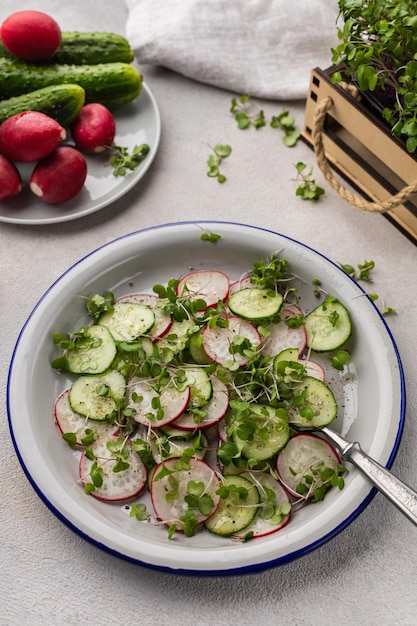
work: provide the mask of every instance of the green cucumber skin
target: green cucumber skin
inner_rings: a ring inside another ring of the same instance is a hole
[[[47,87],[28,93],[5,100],[0,101],[0,124],[7,119],[17,114],[27,111],[35,111],[44,113],[54,119],[64,127],[68,126],[74,121],[85,101],[85,92],[83,88],[78,85],[67,84],[65,85],[56,85]]]
[[[85,102],[101,103],[111,109],[127,104],[135,99],[140,94],[142,86],[142,77],[138,70],[132,65],[120,62],[91,65],[47,64],[34,64],[7,58],[0,58],[0,98],[5,99],[21,95],[48,86],[60,84],[77,84],[85,90]]]
[[[62,34],[62,42],[60,48],[52,58],[47,62],[62,64],[94,64],[114,62],[118,62],[131,63],[135,57],[128,41],[120,35],[112,33],[98,32],[64,31]],[[0,56],[8,58],[17,59],[4,46],[0,41]]]

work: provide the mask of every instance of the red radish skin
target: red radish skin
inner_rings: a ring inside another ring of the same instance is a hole
[[[79,151],[69,146],[63,146],[58,148],[50,155],[39,161],[35,167],[32,173],[29,184],[31,191],[37,196],[46,202],[52,204],[56,204],[65,202],[73,198],[80,192],[84,185],[87,174],[87,164],[85,159]]]
[[[116,125],[115,120],[112,114],[106,107],[99,103],[90,103],[82,107],[76,119],[71,126],[71,135],[77,147],[87,153],[99,153],[104,151],[113,144],[116,130]]]
[[[0,126],[0,153],[13,161],[22,162],[34,162],[47,156],[53,152],[66,137],[66,130],[55,120],[41,112],[31,111],[26,111],[15,115],[5,120]]]
[[[13,13],[1,24],[0,37],[3,44],[7,50],[19,58],[26,61],[40,61],[47,60],[55,54],[61,45],[62,35],[60,27],[56,21],[50,16],[42,12],[30,10]]]
[[[6,200],[18,194],[22,188],[22,182],[20,174],[15,164],[5,157],[0,154],[0,200]]]

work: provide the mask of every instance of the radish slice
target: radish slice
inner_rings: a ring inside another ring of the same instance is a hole
[[[206,308],[214,306],[220,301],[225,302],[228,296],[229,290],[229,280],[226,274],[220,271],[210,270],[203,270],[192,272],[182,277],[177,286],[177,296],[183,296],[192,301],[200,298],[206,302]]]
[[[240,366],[245,365],[250,359],[250,357],[238,353],[232,354],[229,349],[234,338],[238,337],[247,338],[256,350],[261,346],[261,338],[256,328],[252,323],[235,316],[231,316],[227,318],[228,323],[228,327],[211,327],[207,326],[202,333],[202,344],[205,351],[209,358],[218,364],[222,364],[233,361]]]
[[[325,378],[325,371],[323,367],[318,363],[314,361],[303,359],[299,359],[298,362],[302,364],[306,369],[306,375],[315,378],[324,382]]]
[[[292,513],[279,514],[280,505],[290,503],[289,495],[280,483],[271,474],[260,471],[252,471],[241,474],[255,484],[260,495],[260,506],[257,515],[252,523],[242,531],[234,536],[241,539],[249,533],[253,533],[252,538],[263,537],[276,532],[286,526],[290,519]],[[275,500],[269,499],[266,489],[275,493]],[[267,502],[270,515],[267,518],[263,517],[266,513],[266,506]],[[276,508],[274,513],[274,511],[270,505]]]
[[[93,431],[96,439],[115,433],[119,427],[113,423],[106,422],[102,422],[91,420],[73,411],[69,402],[69,388],[59,395],[54,404],[54,408],[53,412],[55,421],[62,435],[72,433],[76,434],[76,445],[83,446],[82,440],[92,433],[86,431]]]
[[[139,456],[134,450],[129,439],[113,436],[100,438],[89,447],[95,457],[91,460],[84,451],[81,457],[79,469],[81,482],[84,486],[88,483],[92,483],[91,473],[95,462],[101,470],[102,484],[89,493],[97,499],[108,501],[120,501],[129,500],[138,496],[145,487],[147,480],[147,470]],[[117,450],[126,451],[123,461],[129,466],[121,471],[117,471],[118,455],[108,448],[113,445]]]
[[[172,325],[172,319],[170,315],[162,311],[157,305],[160,300],[157,295],[147,294],[129,294],[121,297],[117,299],[117,302],[131,302],[141,304],[149,307],[153,311],[155,319],[154,325],[147,334],[153,341],[165,335]]]
[[[196,520],[200,523],[204,522],[216,511],[220,501],[220,497],[216,492],[220,486],[220,481],[214,469],[204,461],[195,458],[191,458],[188,469],[177,469],[178,458],[172,458],[158,465],[153,473],[150,489],[153,506],[158,519],[169,525],[175,523],[178,531],[183,529],[183,524],[180,519],[190,508],[185,498],[189,495],[188,491],[191,480],[195,483],[203,483],[204,487],[203,492],[211,498],[213,504],[209,512],[203,513],[196,507],[192,507]],[[168,474],[162,475],[162,472],[169,470]]]
[[[321,471],[324,467],[333,469],[336,472],[341,462],[340,458],[336,450],[326,441],[317,435],[309,433],[300,433],[292,437],[284,449],[279,453],[276,463],[277,472],[282,482],[291,494],[299,498],[301,494],[305,499],[312,497],[313,491],[323,485],[320,475]],[[308,492],[304,494],[297,491],[297,487],[301,483],[305,484],[305,476],[309,482],[313,478],[313,483],[308,485]]]
[[[254,286],[252,282],[251,281],[251,276],[247,275],[240,279],[231,283],[230,285],[229,292],[229,296],[233,293],[242,289],[252,287]]]
[[[298,314],[285,306],[279,316],[282,321],[276,324],[271,324],[267,327],[271,334],[265,341],[262,350],[263,354],[270,356],[275,356],[288,347],[294,348],[298,348],[301,354],[304,351],[307,339],[304,325],[299,326],[298,328],[292,329],[285,323],[285,319],[288,318],[294,317]]]
[[[181,391],[175,388],[174,384],[164,385],[158,393],[154,388],[155,381],[151,379],[134,378],[129,384],[128,395],[128,406],[136,410],[132,417],[137,422],[147,426],[158,427],[164,426],[177,418],[186,410],[190,396],[190,388],[188,387]],[[158,411],[157,404],[160,405],[161,413],[158,417]]]
[[[204,458],[207,452],[208,444],[208,437],[201,432],[201,438],[199,437],[198,446],[194,444],[193,440],[181,439],[165,435],[162,431],[158,432],[154,430],[148,440],[148,441],[153,458],[156,464],[162,463],[164,459],[167,459],[180,456],[185,450],[194,449],[193,457],[200,459]]]
[[[205,413],[204,417],[200,418],[191,411],[186,411],[177,419],[171,424],[180,430],[193,431],[197,429],[200,430],[206,429],[218,423],[224,416],[228,410],[229,402],[229,395],[227,386],[215,376],[211,376],[211,381],[213,389],[213,395],[211,399],[201,410]]]

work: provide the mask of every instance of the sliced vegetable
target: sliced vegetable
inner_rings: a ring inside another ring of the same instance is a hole
[[[223,494],[216,512],[205,523],[205,527],[211,532],[218,535],[225,536],[235,535],[250,525],[254,519],[257,513],[260,498],[259,493],[254,483],[242,476],[238,475],[228,475],[223,477],[222,484],[222,488]]]
[[[117,417],[119,408],[123,405],[125,396],[126,386],[126,381],[122,374],[114,369],[101,375],[83,375],[77,378],[73,383],[69,392],[69,401],[72,409],[77,413],[90,419],[100,421],[113,419]]]
[[[238,366],[243,366],[249,361],[251,352],[255,351],[261,346],[261,339],[257,329],[252,323],[235,316],[226,317],[227,326],[206,326],[202,335],[202,344],[206,353],[212,361],[221,364],[235,364]]]
[[[249,287],[236,291],[229,296],[228,303],[229,309],[233,314],[250,321],[255,321],[259,322],[273,318],[278,315],[283,303],[283,295],[273,292],[267,289],[262,289],[253,287]]]
[[[69,371],[74,374],[101,374],[110,368],[116,356],[117,350],[115,342],[110,332],[105,326],[96,324],[87,328],[84,334],[76,339],[74,348],[68,350],[66,354],[67,358]]]
[[[125,501],[137,497],[145,488],[147,480],[147,470],[139,456],[134,450],[131,441],[127,438],[111,436],[101,438],[86,449],[81,456],[79,469],[81,481],[86,491],[97,499],[108,501]]]
[[[75,412],[72,408],[69,401],[69,388],[59,395],[54,404],[54,418],[61,433],[71,446],[85,446],[90,444],[97,439],[117,432],[118,426],[113,423],[104,421],[100,422],[91,420]]]
[[[174,458],[164,461],[156,467],[151,480],[151,494],[153,506],[159,519],[179,531],[183,530],[187,534],[193,534],[195,526],[207,520],[216,510],[220,501],[220,497],[216,492],[220,486],[220,482],[214,470],[205,461],[192,457],[188,464],[183,465],[180,458]]]
[[[332,477],[338,475],[342,470],[338,453],[329,443],[317,435],[306,433],[302,433],[292,436],[285,448],[278,454],[276,467],[280,478],[285,487],[296,497],[308,499],[315,497],[316,501],[323,498],[325,492],[331,485]]]
[[[137,303],[122,301],[124,302],[116,302],[111,310],[102,314],[99,319],[99,323],[107,327],[110,331],[116,341],[132,341],[144,335],[151,330],[155,322],[155,317],[153,312],[148,306]]]
[[[190,397],[190,388],[186,385],[182,390],[178,389],[173,378],[169,378],[163,385],[159,385],[152,379],[142,379],[134,377],[130,382],[128,392],[128,406],[134,410],[133,416],[134,420],[146,426],[160,427],[168,424],[172,422],[177,418],[186,410]]]
[[[313,350],[319,352],[326,352],[335,350],[343,346],[352,334],[352,326],[349,314],[345,306],[338,301],[333,299],[327,299],[307,315],[305,319],[305,324],[307,335],[307,346]]]
[[[204,308],[215,306],[220,301],[226,301],[229,291],[229,279],[223,272],[211,270],[203,270],[190,273],[182,277],[179,282],[177,288],[177,295],[186,297],[189,300],[203,300],[206,306]]]
[[[329,387],[322,381],[316,378],[310,376],[306,376],[299,382],[294,384],[292,397],[288,404],[287,411],[289,423],[301,427],[305,427],[320,428],[329,425],[335,418],[337,414],[337,404],[333,393]]]

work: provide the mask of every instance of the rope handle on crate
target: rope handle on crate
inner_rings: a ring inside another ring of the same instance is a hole
[[[324,126],[327,114],[329,113],[333,105],[332,97],[328,96],[317,105],[314,118],[312,138],[314,150],[316,155],[317,163],[326,180],[330,185],[342,198],[346,200],[355,208],[367,211],[384,213],[391,210],[409,200],[413,194],[417,193],[417,181],[405,187],[389,199],[382,202],[371,202],[359,197],[348,190],[337,180],[333,174],[329,163],[326,157],[323,142]],[[353,97],[358,98],[359,93],[355,86],[340,82],[340,86],[347,90]]]

